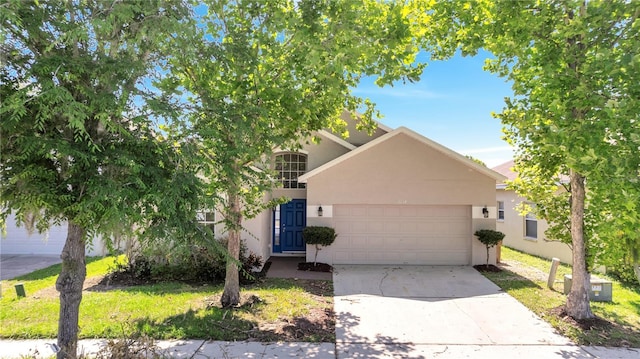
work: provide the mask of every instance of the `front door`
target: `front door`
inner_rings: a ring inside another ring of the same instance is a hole
[[[274,240],[273,253],[296,252],[304,252],[306,248],[302,235],[302,231],[306,226],[306,199],[295,199],[287,203],[280,205],[278,213],[274,216]]]

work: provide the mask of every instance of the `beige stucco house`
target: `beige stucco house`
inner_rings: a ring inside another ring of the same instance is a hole
[[[503,182],[496,185],[496,206],[498,209],[498,215],[496,221],[496,229],[504,233],[505,237],[503,241],[503,245],[531,254],[550,259],[555,257],[564,263],[572,264],[572,251],[568,245],[560,242],[546,240],[545,235],[548,225],[546,221],[542,219],[537,219],[533,214],[523,215],[516,209],[520,203],[528,201],[514,192],[516,191],[507,188],[506,184]],[[517,178],[518,174],[513,171],[514,161],[509,161],[493,168],[493,170],[503,175],[508,180],[513,180]]]
[[[471,265],[485,263],[486,250],[473,234],[477,229],[496,229],[496,184],[506,180],[502,175],[471,160],[404,127],[393,129],[380,125],[372,135],[356,130],[354,121],[345,113],[342,118],[348,123],[349,137],[345,139],[325,130],[315,134],[322,140],[318,143],[304,143],[299,151],[276,150],[269,162],[279,174],[283,186],[272,190],[267,199],[285,196],[292,201],[261,213],[257,217],[244,222],[243,239],[249,250],[267,259],[272,256],[306,256],[309,261],[313,260],[315,248],[304,243],[301,232],[306,226],[321,225],[334,227],[338,235],[334,244],[319,251],[318,260],[330,264],[408,264],[431,265]],[[60,254],[65,239],[66,227],[53,227],[48,234],[48,240],[44,243],[41,235],[28,236],[22,228],[9,227],[8,235],[1,243],[1,252]],[[200,221],[213,227],[218,238],[225,235],[223,226],[215,226],[219,213],[202,213]],[[495,263],[495,252],[490,260]]]
[[[496,223],[495,191],[496,183],[505,181],[503,176],[466,158],[461,155],[406,128],[391,129],[380,125],[372,136],[356,131],[354,122],[345,114],[343,118],[349,125],[349,138],[343,139],[324,130],[316,134],[323,140],[317,144],[305,144],[299,152],[276,151],[271,162],[279,173],[283,186],[272,191],[272,198],[283,196],[290,198],[290,202],[264,212],[253,219],[245,222],[246,233],[243,237],[249,249],[265,258],[272,256],[305,255],[311,262],[315,253],[315,247],[305,245],[301,232],[305,226],[320,225],[334,227],[338,236],[334,243],[319,252],[318,261],[333,264],[409,264],[432,265],[468,265],[485,263],[486,250],[473,234],[478,229],[495,229]]]

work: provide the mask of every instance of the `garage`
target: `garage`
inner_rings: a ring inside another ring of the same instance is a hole
[[[66,223],[52,226],[47,232],[39,233],[35,229],[31,234],[24,226],[18,227],[14,215],[8,215],[6,222],[6,232],[0,236],[0,253],[5,254],[36,255],[60,255],[63,249],[67,235],[67,227]],[[101,239],[95,237],[91,246],[87,246],[87,256],[99,256],[107,254],[107,250]]]
[[[338,235],[334,242],[317,253],[318,261],[333,264],[463,265],[474,265],[486,262],[486,249],[472,234],[479,229],[495,229],[496,207],[495,186],[497,181],[504,180],[503,176],[406,128],[399,128],[367,143],[299,177],[299,182],[306,183],[307,226],[332,226]],[[315,247],[307,246],[307,260],[314,260],[316,253]]]
[[[334,205],[333,209],[334,225],[340,239],[336,241],[332,247],[334,264],[402,264],[425,265],[469,265],[471,258],[471,208],[467,206],[431,206],[409,205]]]

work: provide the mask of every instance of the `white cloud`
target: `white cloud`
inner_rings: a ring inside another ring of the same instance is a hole
[[[460,151],[461,153],[470,155],[474,154],[487,153],[493,153],[500,152],[511,151],[514,149],[510,146],[499,146],[497,147],[492,147],[464,150]]]
[[[497,146],[495,147],[491,147],[479,148],[467,150],[460,151],[458,152],[464,155],[470,155],[481,160],[490,168],[497,166],[513,159],[514,152],[512,147],[508,146]]]

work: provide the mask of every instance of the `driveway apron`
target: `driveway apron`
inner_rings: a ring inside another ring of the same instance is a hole
[[[2,254],[0,257],[0,280],[7,280],[30,273],[36,270],[48,267],[61,262],[60,255],[26,255]]]
[[[366,347],[367,355],[373,357],[377,348],[390,345],[398,355],[405,356],[418,346],[443,347],[465,345],[486,346],[571,346],[571,342],[554,332],[553,328],[471,267],[463,266],[379,266],[361,265],[357,266],[335,266],[334,271],[335,312],[337,316],[336,337],[339,352],[344,357],[361,357],[361,355],[343,355],[357,352],[359,348]]]

